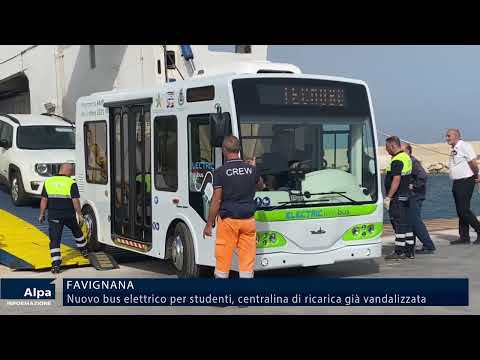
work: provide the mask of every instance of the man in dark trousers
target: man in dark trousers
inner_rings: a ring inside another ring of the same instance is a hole
[[[61,257],[61,252],[60,250],[63,227],[66,226],[71,230],[76,241],[76,244],[82,255],[87,259],[88,253],[85,240],[80,227],[77,222],[76,213],[81,224],[83,221],[83,217],[81,213],[81,205],[79,200],[80,196],[76,182],[71,177],[73,173],[73,168],[72,164],[62,164],[58,176],[54,176],[49,178],[44,182],[40,207],[39,223],[43,223],[45,219],[45,213],[48,207],[48,215],[50,246],[50,251],[52,262],[52,273],[56,274],[60,273]]]
[[[401,144],[398,137],[393,136],[386,139],[386,151],[391,155],[391,159],[386,169],[385,184],[386,193],[387,195],[384,200],[384,205],[389,211],[390,218],[395,235],[395,247],[393,253],[385,257],[385,260],[399,260],[409,258],[413,259],[415,256],[415,240],[412,227],[408,219],[409,205],[411,194],[409,187],[411,179],[412,163],[410,156],[401,149]]]
[[[477,233],[477,239],[473,244],[480,245],[480,223],[471,209],[471,200],[476,183],[480,183],[479,170],[477,164],[477,156],[471,144],[466,142],[461,139],[461,135],[459,129],[448,129],[446,137],[447,142],[452,148],[450,159],[449,174],[453,182],[452,190],[455,202],[457,214],[459,219],[459,239],[452,241],[451,245],[470,243],[469,227],[471,226]]]
[[[410,199],[409,218],[411,224],[413,228],[414,236],[420,240],[422,244],[422,248],[415,251],[416,254],[433,254],[435,250],[435,247],[427,229],[422,219],[421,212],[423,202],[426,198],[427,173],[421,164],[419,160],[412,155],[412,147],[408,144],[403,143],[402,146],[402,150],[408,154],[412,161],[412,168],[410,190],[412,190],[412,195]]]
[[[257,207],[254,200],[256,189],[261,189],[264,185],[253,162],[243,161],[240,157],[240,141],[234,136],[229,136],[224,139],[222,148],[223,154],[226,160],[224,165],[215,170],[213,178],[214,193],[212,199],[207,223],[203,232],[203,237],[212,235],[212,227],[216,220],[217,224],[215,254],[216,259],[215,278],[228,279],[234,250],[238,250],[240,278],[253,278],[253,273],[256,254],[256,224],[254,214]]]

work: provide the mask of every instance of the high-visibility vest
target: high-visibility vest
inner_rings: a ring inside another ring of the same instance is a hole
[[[146,192],[149,193],[151,192],[151,175],[149,174],[145,174],[145,180],[146,188]],[[142,175],[141,174],[136,176],[136,181],[139,182],[143,182],[142,177]]]
[[[46,192],[49,198],[71,198],[71,188],[75,181],[71,177],[67,176],[54,176],[45,180],[44,184]]]
[[[386,168],[386,171],[389,172],[391,171],[391,163],[394,161],[400,161],[404,164],[403,165],[401,176],[406,176],[411,174],[413,166],[412,165],[412,161],[409,155],[402,151],[392,157]]]

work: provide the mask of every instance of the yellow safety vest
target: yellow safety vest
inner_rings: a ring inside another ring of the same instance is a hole
[[[400,161],[404,164],[403,165],[401,176],[406,176],[411,174],[413,166],[412,165],[412,161],[409,155],[402,151],[397,154],[391,158],[386,168],[386,171],[389,172],[391,171],[391,163],[394,161]]]
[[[145,180],[146,188],[147,186],[146,192],[149,193],[151,192],[151,176],[150,174],[146,174],[145,176]],[[136,176],[136,181],[138,182],[142,182],[142,176],[141,174]]]
[[[54,176],[47,179],[44,183],[45,189],[47,194],[49,198],[71,198],[71,188],[75,181],[71,177],[67,176]]]

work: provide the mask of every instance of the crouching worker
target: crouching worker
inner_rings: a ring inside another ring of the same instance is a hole
[[[76,241],[76,244],[82,255],[87,259],[88,253],[86,243],[75,215],[77,213],[80,223],[84,222],[81,212],[80,198],[77,184],[71,177],[73,173],[73,168],[72,164],[63,164],[60,169],[59,175],[48,178],[44,183],[41,197],[39,222],[43,223],[45,219],[45,212],[48,207],[48,215],[50,246],[50,251],[52,262],[52,273],[60,273],[61,253],[60,249],[63,227],[66,226],[71,230]]]
[[[234,250],[237,249],[238,253],[240,278],[253,278],[253,273],[256,254],[256,224],[254,216],[256,205],[254,200],[256,188],[261,189],[265,186],[256,170],[254,162],[243,161],[240,157],[240,141],[234,136],[229,136],[224,139],[222,148],[223,154],[226,160],[224,165],[214,171],[213,182],[214,191],[207,222],[203,232],[203,237],[212,235],[212,228],[216,219],[217,223],[215,254],[216,259],[215,278],[228,279]]]

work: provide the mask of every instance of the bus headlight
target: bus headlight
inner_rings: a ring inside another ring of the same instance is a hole
[[[351,241],[364,240],[375,239],[382,235],[383,227],[383,223],[368,223],[364,224],[358,224],[351,227],[345,232],[342,238],[345,241]]]
[[[36,164],[35,169],[36,171],[39,175],[46,176],[48,172],[48,165],[43,163],[39,164]]]
[[[359,227],[358,226],[354,226],[351,231],[352,231],[353,236],[355,236],[355,237],[359,235],[360,231]]]
[[[285,246],[287,244],[287,240],[285,238],[282,234],[274,231],[268,231],[264,232],[258,232],[257,235],[257,242],[256,246],[258,249],[267,248],[276,248]]]
[[[374,233],[375,229],[375,228],[374,224],[368,224],[367,229],[368,233],[370,234]]]
[[[275,233],[271,233],[269,236],[269,241],[272,243],[270,244],[275,244],[276,242],[276,235]]]

